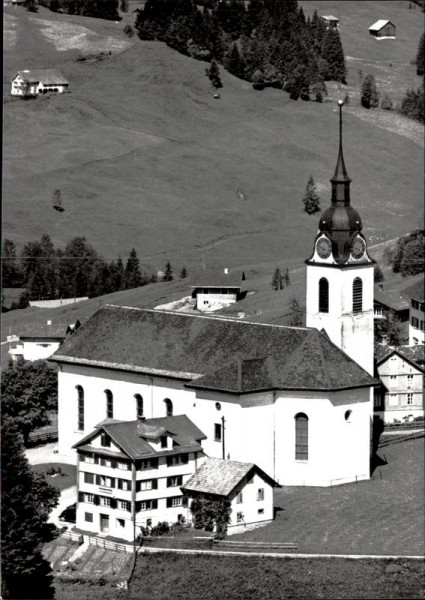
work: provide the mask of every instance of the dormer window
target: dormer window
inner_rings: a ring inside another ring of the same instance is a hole
[[[102,448],[103,447],[110,447],[111,445],[111,440],[108,434],[102,433],[101,436],[100,440]]]
[[[167,448],[168,446],[168,439],[166,435],[164,436],[162,436],[160,440],[161,444],[161,448]]]

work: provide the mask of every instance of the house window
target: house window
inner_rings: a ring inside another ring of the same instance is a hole
[[[167,436],[162,436],[161,439],[161,448],[167,448],[168,444],[168,441]]]
[[[263,501],[264,499],[264,488],[259,488],[257,492],[257,501]]]
[[[239,503],[243,503],[243,494],[244,493],[240,492],[237,495],[236,502]]]
[[[222,438],[222,425],[220,424],[214,424],[214,440],[218,442],[221,442]]]
[[[117,528],[125,528],[125,520],[123,519],[117,519]]]
[[[327,278],[321,278],[319,281],[319,312],[324,313],[329,313],[329,284]]]
[[[167,487],[174,487],[182,485],[182,477],[180,474],[179,476],[169,477],[167,479]]]
[[[413,403],[413,393],[408,393],[407,396],[407,405],[412,405]]]
[[[413,383],[413,376],[414,375],[410,374],[408,375],[407,376],[407,387],[411,387]]]
[[[158,468],[158,459],[152,458],[154,459],[149,459],[141,460],[139,464],[139,469],[141,470],[145,470],[154,469]]]
[[[389,406],[397,406],[399,405],[398,394],[390,394],[389,397]]]
[[[180,454],[178,455],[168,456],[167,459],[167,466],[169,467],[188,463],[188,454]]]
[[[108,458],[102,458],[104,457],[100,458],[100,464],[101,466],[112,467],[112,460]]]
[[[95,498],[93,494],[90,494],[86,493],[85,496],[85,501],[88,503],[94,503],[94,498]]]
[[[216,402],[215,405],[216,410],[219,411],[221,410],[221,404],[218,402]]]
[[[110,507],[111,505],[111,498],[107,497],[100,496],[100,505],[103,506]]]
[[[169,417],[169,416],[173,416],[173,405],[171,400],[167,398],[165,399],[164,400],[166,416]]]
[[[417,309],[419,309],[419,302],[417,301],[412,299],[411,302],[411,304],[412,308]]]
[[[136,510],[137,512],[141,511],[157,509],[157,506],[158,502],[155,498],[155,500],[149,500],[141,501],[136,503]]]
[[[84,483],[93,484],[94,482],[94,474],[92,473],[85,472],[84,475]]]
[[[295,416],[295,460],[306,461],[308,460],[308,417],[304,413],[300,413]]]
[[[264,509],[262,508],[263,509],[258,509],[258,511],[257,511],[259,515],[265,514],[264,513]]]
[[[397,386],[397,375],[390,375],[390,379],[389,384],[391,387]]]
[[[363,310],[362,301],[363,291],[363,287],[362,278],[356,277],[353,282],[353,312],[360,312]]]
[[[113,419],[113,396],[111,391],[109,390],[105,390],[106,402],[106,417],[109,418]]]
[[[85,462],[89,464],[94,464],[95,461],[94,456],[93,454],[89,454],[85,455],[83,453],[80,457],[80,461]]]
[[[144,416],[143,397],[139,394],[135,394],[134,398],[136,399],[136,418],[141,420]]]
[[[103,433],[102,435],[101,433],[101,446],[104,447],[110,447],[111,445],[111,440],[109,436],[107,434]],[[108,466],[110,466],[109,464]]]
[[[239,523],[243,522],[243,514],[242,512],[238,512],[236,516],[237,516],[237,523]]]
[[[131,504],[129,501],[123,500],[118,500],[117,503],[118,509],[128,511],[132,510],[131,509]]]
[[[418,329],[419,327],[419,319],[415,317],[412,317],[411,319],[411,323],[413,328]]]
[[[84,430],[84,391],[82,387],[78,385],[76,388],[78,396],[78,428],[79,432]]]
[[[351,418],[352,412],[351,410],[347,410],[344,415],[344,417],[346,421],[346,422],[350,423],[351,422]]]
[[[117,461],[117,468],[125,470],[131,470],[131,466],[130,463],[126,462]]]
[[[84,519],[87,522],[93,523],[93,514],[88,512],[85,512]]]
[[[106,487],[115,488],[115,479],[110,477],[108,477],[101,475],[96,475],[96,483],[97,485]]]
[[[175,496],[177,497],[173,497],[167,498],[166,502],[167,508],[184,506],[186,507],[188,502],[187,497],[181,496]]]
[[[137,491],[145,491],[153,489],[157,489],[157,485],[158,481],[157,479],[152,479],[150,480],[146,480],[138,481],[136,485],[137,487],[136,486]]]
[[[126,480],[118,479],[117,482],[117,488],[126,491],[131,491],[131,482],[130,480]]]
[[[381,406],[381,394],[379,390],[374,390],[374,408],[380,408]]]

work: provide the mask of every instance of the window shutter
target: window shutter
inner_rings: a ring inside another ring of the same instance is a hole
[[[84,502],[85,498],[84,499],[84,494],[83,492],[79,492],[78,497],[78,501],[80,502]]]
[[[100,456],[96,455],[94,457],[94,462],[95,464],[99,464],[99,457]]]
[[[131,463],[129,462],[127,462],[127,470],[131,471]]]
[[[158,505],[158,503],[157,499],[154,499],[152,502],[152,509],[157,509]]]
[[[156,479],[152,480],[152,489],[158,489],[158,481],[159,480]]]
[[[136,501],[136,512],[140,512],[141,508],[141,501]]]
[[[81,462],[85,462],[85,455],[83,454],[79,454],[80,463]]]
[[[181,458],[182,464],[187,464],[188,462],[188,454],[184,454],[180,456],[182,457]]]
[[[177,481],[177,485],[182,485],[182,476],[180,476],[182,475],[178,476]]]
[[[111,498],[110,502],[110,506],[113,510],[114,509],[117,507],[117,503],[116,499],[112,498]]]
[[[101,485],[101,479],[99,475],[96,475],[96,483],[97,485]]]
[[[184,507],[187,507],[188,505],[188,498],[185,496],[183,496],[182,503]]]
[[[173,466],[172,465],[172,457],[168,456],[167,457],[166,459],[167,463],[167,467]]]
[[[99,505],[99,497],[100,496],[96,495],[94,497],[94,503],[95,505]]]
[[[167,498],[167,508],[173,507],[172,506],[172,498]]]
[[[117,469],[117,461],[115,459],[111,459],[111,467],[115,469],[116,467]]]

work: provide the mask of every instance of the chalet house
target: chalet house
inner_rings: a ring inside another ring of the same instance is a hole
[[[68,91],[69,87],[69,83],[60,72],[54,69],[35,69],[33,70],[27,70],[19,71],[12,80],[11,85],[11,95],[18,97],[32,97],[48,93],[63,93]]]
[[[394,24],[388,20],[379,20],[369,27],[369,33],[378,39],[390,38],[395,39],[396,37],[396,28]]]
[[[339,28],[339,19],[331,15],[326,15],[328,16],[321,16],[321,18],[324,22],[328,30],[330,28],[337,29]]]
[[[273,498],[273,490],[278,484],[254,464],[225,460],[217,458],[207,457],[191,478],[181,486],[183,493],[190,499],[202,497],[211,498],[220,498],[229,500],[231,505],[230,520],[228,527],[228,534],[237,533],[260,526],[272,521],[274,517]]]
[[[376,357],[377,371],[382,385],[376,389],[374,404],[375,415],[379,416],[387,423],[410,421],[424,416],[424,407],[423,392],[425,367],[424,346],[401,346],[397,347],[383,346],[378,349]]]
[[[284,327],[209,316],[113,306],[103,306],[75,334],[68,338],[52,358],[58,365],[59,407],[59,453],[67,455],[75,454],[71,449],[105,417],[131,422],[142,415],[149,419],[184,414],[207,436],[203,446],[207,456],[254,463],[280,483],[303,485],[328,485],[369,477],[369,446],[370,424],[373,410],[371,390],[377,382],[353,360],[332,343],[326,333],[303,327]]]
[[[174,522],[191,520],[187,500],[180,488],[194,473],[203,455],[201,441],[206,437],[185,415],[127,422],[107,419],[75,445],[78,454],[77,473],[78,496],[76,526],[80,529],[96,533],[100,532],[131,541],[140,533],[141,528],[155,525],[160,521]]]
[[[32,324],[21,328],[17,336],[13,336],[16,341],[16,345],[10,348],[9,351],[13,361],[17,361],[21,359],[32,361],[49,358],[60,346],[68,335],[72,333],[80,327],[80,321],[78,320],[72,324],[53,324],[50,320],[45,324]]]
[[[375,318],[387,317],[390,312],[394,313],[401,322],[407,322],[409,319],[409,301],[401,293],[399,289],[390,288],[386,288],[384,283],[375,284],[374,299],[374,314]]]
[[[191,285],[192,293],[192,297],[196,299],[196,309],[206,312],[210,312],[222,308],[238,301],[241,297],[242,279],[241,273],[229,272],[228,268],[221,271],[217,271],[210,270],[202,271],[194,277],[194,281]]]
[[[424,286],[424,278],[413,285],[404,290],[403,295],[409,300],[410,304],[409,327],[409,345],[425,344],[425,309]]]

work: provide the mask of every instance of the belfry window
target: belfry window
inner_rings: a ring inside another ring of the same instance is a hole
[[[353,282],[353,312],[362,312],[363,308],[363,304],[362,300],[363,294],[363,289],[362,278],[356,277]]]
[[[84,428],[84,391],[82,387],[78,385],[76,388],[78,396],[78,430],[83,432]]]
[[[319,281],[319,312],[324,313],[329,313],[329,281],[325,278],[321,278]]]
[[[302,413],[298,413],[295,417],[295,460],[308,461],[308,418],[306,414]]]
[[[105,390],[106,402],[106,414],[107,418],[113,418],[113,396],[111,391],[109,390]]]

